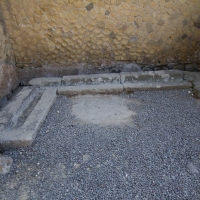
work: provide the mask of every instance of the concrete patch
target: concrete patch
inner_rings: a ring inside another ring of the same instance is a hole
[[[85,123],[89,123],[96,124],[103,126],[115,125],[124,125],[133,126],[133,116],[137,114],[136,113],[129,109],[127,105],[128,105],[128,101],[124,98],[118,97],[120,96],[108,95],[103,96],[99,95],[87,95],[83,96],[78,96],[73,98],[74,103],[72,109],[72,114],[77,117],[76,118]]]

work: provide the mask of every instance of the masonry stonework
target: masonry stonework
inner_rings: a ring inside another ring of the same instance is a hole
[[[168,63],[191,63],[198,62],[199,57],[200,29],[200,0],[95,0],[91,1],[81,0],[17,0],[1,0],[7,31],[13,48],[16,64],[19,68],[23,68],[27,66],[37,67],[48,66],[61,66],[68,67],[75,63],[86,63],[95,62],[100,63],[106,61],[132,61],[142,64],[148,64],[150,63],[164,65]]]
[[[3,98],[10,94],[12,90],[16,88],[18,86],[19,82],[16,71],[16,67],[14,65],[14,58],[13,56],[11,42],[10,44],[9,39],[7,36],[7,32],[4,19],[3,13],[0,5],[0,106],[1,108],[1,103]]]

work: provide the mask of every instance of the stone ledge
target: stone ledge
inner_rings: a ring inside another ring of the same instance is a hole
[[[110,74],[96,74],[80,75],[68,76],[64,76],[62,79],[62,85],[68,86],[85,85],[93,85],[110,84],[115,84],[120,83],[120,75],[117,73],[112,73]]]
[[[157,71],[151,72],[153,71],[143,72],[134,72],[128,73],[126,72],[120,73],[121,77],[121,82],[122,84],[127,82],[131,83],[136,82],[146,81],[157,82],[168,82],[176,80],[183,80],[183,72],[178,70],[170,70],[166,71],[162,70],[161,71]]]
[[[200,98],[200,80],[199,82],[195,82],[193,83],[194,85],[193,90],[193,94],[195,98]]]
[[[31,80],[30,82],[29,80],[29,85],[34,86],[60,86],[61,84],[61,78],[53,77],[39,77],[41,78],[36,78]]]
[[[11,91],[15,89],[19,84],[20,83],[18,77],[17,78],[16,68],[15,66],[8,64],[7,64],[3,62],[3,63],[0,64],[0,99],[3,98],[11,93]]]
[[[187,71],[183,72],[184,76],[184,80],[191,81],[189,82],[194,82],[199,81],[200,83],[200,72],[187,72],[189,71],[185,72]]]
[[[103,85],[91,85],[73,86],[62,86],[58,88],[58,94],[61,95],[73,96],[78,95],[95,94],[119,94],[123,92],[123,88],[124,89],[122,84],[105,84]]]
[[[46,88],[42,95],[40,99],[35,106],[30,114],[27,118],[23,125],[18,128],[9,129],[5,129],[1,130],[0,139],[0,150],[4,150],[9,148],[22,147],[29,145],[31,145],[35,138],[38,131],[40,127],[44,121],[48,113],[56,98],[56,92],[57,88]]]
[[[144,82],[136,83],[124,83],[123,85],[126,92],[142,91],[153,90],[164,90],[169,89],[167,90],[176,89],[182,89],[191,88],[192,86],[192,84],[186,81],[182,81],[164,82],[158,82],[160,83],[152,82],[148,82],[142,81]]]

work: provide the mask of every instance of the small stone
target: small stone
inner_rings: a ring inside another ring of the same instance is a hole
[[[158,22],[158,25],[161,26],[166,22],[162,19],[161,18]]]
[[[174,66],[173,69],[175,69],[179,70],[184,71],[184,65],[182,64],[178,64]]]
[[[176,64],[174,63],[169,63],[167,66],[168,69],[173,69]]]
[[[190,172],[193,174],[198,174],[199,172],[195,165],[193,163],[189,163],[188,166],[189,173]]]
[[[5,155],[5,157],[0,155],[0,174],[4,175],[8,173],[9,172],[13,162],[13,159],[10,157],[6,157]]]
[[[109,9],[108,11],[107,9],[105,12],[105,15],[109,15],[110,13]]]
[[[111,39],[115,39],[116,37],[115,33],[113,32],[112,31],[109,35],[109,36]]]
[[[80,164],[76,163],[74,163],[74,168],[76,169],[80,168]]]
[[[199,68],[198,67],[194,62],[193,64],[189,64],[185,65],[185,70],[188,71],[195,71]]]
[[[143,68],[143,71],[152,71],[152,69],[150,67],[146,66]]]
[[[86,154],[84,155],[83,156],[83,162],[85,162],[89,160],[90,159],[90,155]]]
[[[86,6],[86,8],[88,12],[94,8],[94,4],[92,2]]]
[[[194,22],[194,25],[195,27],[200,29],[200,23],[198,22]]]
[[[147,66],[149,67],[149,68],[153,70],[154,70],[156,66],[153,64],[151,64]]]

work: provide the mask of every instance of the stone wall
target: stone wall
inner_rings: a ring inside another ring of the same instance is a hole
[[[74,63],[96,63],[100,66],[102,62],[117,61],[133,61],[137,63],[147,64],[151,63],[163,65],[173,62],[189,63],[198,62],[199,57],[200,27],[200,0],[92,0],[88,1],[84,0],[18,0],[1,0],[1,4],[3,8],[8,34],[13,46],[15,60],[18,67],[23,68],[27,66],[37,67],[48,66],[73,66]]]
[[[0,5],[0,106],[1,108],[2,99],[3,99],[8,95],[12,92],[11,91],[17,87],[19,83],[19,81],[17,77],[16,68],[14,65],[14,57],[12,51],[12,46],[10,42],[9,43],[9,38],[7,37],[7,33],[4,18],[3,13]]]

